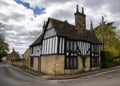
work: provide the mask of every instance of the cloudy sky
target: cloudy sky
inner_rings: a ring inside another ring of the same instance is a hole
[[[84,7],[87,21],[87,28],[89,28],[90,21],[92,20],[95,28],[101,21],[101,16],[104,16],[105,21],[110,22],[115,22],[115,26],[116,25],[118,30],[120,30],[119,27],[120,29],[120,0],[0,0],[0,23],[4,24],[6,26],[3,28],[1,28],[5,34],[7,44],[8,42],[9,44],[9,46],[12,51],[13,46],[17,52],[18,50],[20,54],[23,54],[24,52],[34,40],[33,41],[33,36],[29,33],[32,32],[36,32],[36,31],[40,33],[42,29],[42,27],[44,20],[47,21],[48,17],[51,17],[62,20],[68,20],[69,23],[74,24],[74,15],[77,3],[79,6],[80,11],[81,11],[81,7]]]

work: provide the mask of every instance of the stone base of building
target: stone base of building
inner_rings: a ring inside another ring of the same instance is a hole
[[[49,75],[57,75],[64,74],[64,55],[54,55],[50,56],[41,56],[41,72],[45,73]]]
[[[33,57],[33,66],[31,68],[29,65],[29,68],[34,70],[37,71],[38,71],[38,57]]]
[[[63,55],[52,55],[50,56],[42,56],[38,58],[39,57],[34,57],[33,62],[33,67],[30,67],[30,69],[34,69],[33,70],[41,72],[46,74],[55,76],[56,75],[74,74],[79,73],[83,71],[84,71],[82,60],[82,59],[79,55],[78,58],[78,69],[65,69],[65,56]],[[86,68],[87,70],[85,71],[95,70],[100,69],[100,67],[94,67],[90,68],[90,57],[89,57],[87,58],[86,59],[86,64],[85,62]]]
[[[68,74],[72,74],[79,73],[83,71],[83,66],[81,57],[78,56],[78,69],[65,69],[65,56],[63,55],[54,55],[50,56],[42,56],[41,59],[41,72],[45,73],[49,75],[59,75]],[[86,60],[86,67],[90,69],[90,58],[89,56]]]
[[[91,71],[98,70],[101,68],[99,67],[91,67],[90,69]]]

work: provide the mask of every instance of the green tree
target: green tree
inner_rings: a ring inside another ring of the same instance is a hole
[[[118,36],[116,32],[116,27],[113,25],[114,23],[115,22],[105,23],[105,21],[103,25],[101,24],[95,28],[95,33],[98,38],[102,44],[103,42],[103,34],[104,36],[104,49],[108,51],[110,51],[113,56],[113,57],[117,57],[120,53],[120,39],[119,41]]]
[[[8,46],[9,48],[9,46],[5,41],[5,39],[1,33],[3,31],[0,29],[0,58],[1,60],[1,58],[6,56],[9,50]],[[0,24],[0,28],[2,27],[4,27],[4,26],[1,22]]]

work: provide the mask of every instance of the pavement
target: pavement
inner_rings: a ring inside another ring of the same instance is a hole
[[[78,78],[82,77],[89,76],[97,74],[105,73],[113,71],[120,70],[120,65],[118,66],[112,67],[104,69],[94,70],[95,71],[81,72],[76,74],[66,75],[52,76],[41,73],[39,73],[33,70],[29,69],[21,68],[22,70],[26,72],[34,75],[38,77],[50,80],[59,80],[72,79]]]

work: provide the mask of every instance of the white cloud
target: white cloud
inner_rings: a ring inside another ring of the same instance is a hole
[[[26,39],[30,37],[29,31],[36,30],[40,29],[41,28],[37,26],[40,24],[39,20],[36,20],[38,19],[34,17],[34,14],[32,10],[28,9],[23,6],[18,4],[13,0],[9,0],[5,1],[6,0],[0,0],[0,3],[4,3],[0,5],[0,22],[1,22],[6,25],[5,26],[4,30],[6,35],[4,36],[6,36],[6,40],[9,44],[10,45],[10,49],[14,48],[13,47],[18,51],[21,53],[23,53],[23,50],[24,52],[26,48],[29,47],[30,43],[31,45],[31,41],[32,40]],[[19,35],[18,37],[18,34],[22,34],[23,33],[25,33],[24,37],[21,35],[21,36]],[[21,47],[19,44],[19,46],[17,45],[18,43],[24,43],[22,44],[21,45]],[[22,47],[22,50],[21,48]]]
[[[87,28],[89,28],[89,22],[93,19],[94,27],[98,25],[101,21],[101,16],[105,16],[106,14],[105,21],[112,21],[117,22],[118,29],[120,26],[119,27],[120,21],[120,9],[119,0],[111,0],[108,2],[105,0],[88,0],[90,1],[82,0],[21,0],[30,3],[30,6],[33,7],[35,6],[44,7],[46,8],[45,13],[45,14],[38,15],[35,17],[33,12],[32,9],[28,9],[22,5],[21,4],[17,4],[14,0],[0,0],[0,22],[1,22],[7,26],[4,28],[6,32],[6,37],[7,41],[10,45],[10,49],[14,48],[13,47],[22,54],[25,50],[32,42],[30,37],[29,31],[37,30],[41,30],[44,20],[47,20],[49,16],[50,17],[56,18],[65,21],[63,20],[68,20],[69,23],[74,24],[74,15],[76,7],[76,4],[79,4],[81,11],[81,7],[84,6],[85,8],[85,12],[87,19]],[[114,5],[116,6],[111,6]]]

